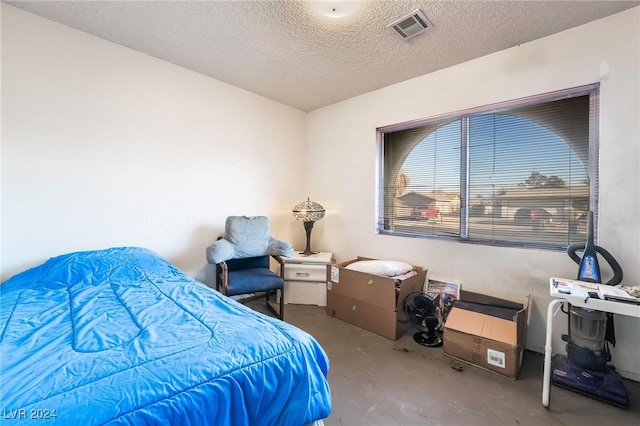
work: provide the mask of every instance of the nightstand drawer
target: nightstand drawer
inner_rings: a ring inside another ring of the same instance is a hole
[[[309,305],[326,306],[327,293],[326,288],[326,282],[295,281],[285,281],[285,298],[284,302],[287,304],[300,304]]]
[[[326,282],[326,264],[308,264],[286,263],[284,270],[285,280],[300,281],[307,281]]]

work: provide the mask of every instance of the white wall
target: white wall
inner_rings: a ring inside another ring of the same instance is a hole
[[[303,244],[305,231],[293,218],[291,208],[305,198],[304,183],[298,179],[304,172],[305,113],[187,70],[2,4],[2,280],[60,253],[125,245],[144,246],[156,251],[193,276],[208,276],[204,249],[223,231],[225,217],[232,214],[268,215],[275,236]]]
[[[600,244],[613,254],[623,267],[627,285],[640,285],[640,150],[640,51],[639,47],[640,7],[631,10],[587,25],[360,96],[310,113],[307,130],[309,147],[309,190],[328,210],[322,229],[314,235],[321,249],[334,251],[338,261],[345,261],[358,255],[403,260],[429,269],[429,276],[459,281],[466,290],[495,294],[531,294],[533,300],[526,347],[543,353],[549,276],[576,277],[577,267],[564,252],[493,247],[435,240],[375,235],[376,173],[376,127],[417,119],[595,82],[601,82],[600,125]],[[613,350],[614,363],[624,376],[640,379],[640,324],[638,320],[617,316],[616,321],[617,345]],[[566,327],[566,317],[562,314],[555,320],[558,330]],[[556,349],[564,349],[557,331],[554,343]]]

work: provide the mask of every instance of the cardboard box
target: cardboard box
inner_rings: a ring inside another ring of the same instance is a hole
[[[469,292],[461,291],[461,301],[470,303],[463,308],[454,303],[444,325],[444,355],[448,356],[509,378],[516,379],[520,369],[523,353],[528,319],[529,297],[516,297],[500,298]],[[511,319],[504,319],[504,313],[511,309]],[[474,309],[473,304],[477,304],[479,309]]]
[[[406,321],[406,316],[403,309],[403,301],[410,292],[423,291],[427,270],[417,266],[413,266],[417,274],[409,278],[402,280],[350,270],[345,266],[357,261],[375,259],[361,257],[333,265],[327,265],[327,314],[344,321],[393,340],[396,340],[403,335],[411,325]]]

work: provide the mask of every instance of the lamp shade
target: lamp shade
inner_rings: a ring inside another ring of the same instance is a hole
[[[315,202],[309,200],[309,197],[307,200],[297,205],[293,209],[293,214],[296,219],[297,220],[305,222],[312,222],[320,220],[325,216],[325,210],[323,206]]]

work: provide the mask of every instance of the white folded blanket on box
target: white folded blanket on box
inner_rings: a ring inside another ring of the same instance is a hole
[[[388,277],[398,277],[398,279],[403,279],[416,274],[412,265],[405,262],[389,260],[363,260],[354,262],[346,266],[346,269],[353,270],[374,275],[378,275]],[[413,274],[405,276],[405,275],[413,272]]]

